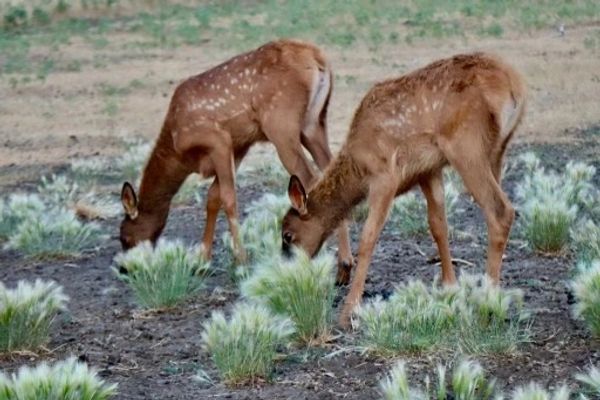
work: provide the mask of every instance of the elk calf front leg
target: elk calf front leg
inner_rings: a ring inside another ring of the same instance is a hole
[[[339,320],[340,326],[344,328],[349,327],[351,314],[360,301],[363,293],[368,270],[372,254],[386,219],[394,198],[396,188],[390,182],[395,181],[387,177],[371,184],[368,202],[370,210],[362,232],[359,247],[357,266],[355,276],[353,277],[350,291],[346,298]]]
[[[226,214],[230,231],[232,236],[235,259],[238,264],[244,264],[247,260],[246,253],[241,241],[239,230],[239,221],[237,207],[237,202],[235,188],[235,169],[233,152],[231,148],[227,147],[213,150],[211,157],[217,175],[220,200]]]

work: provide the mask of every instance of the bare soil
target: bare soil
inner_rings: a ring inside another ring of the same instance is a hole
[[[307,350],[295,349],[277,364],[272,381],[250,387],[230,388],[218,382],[218,374],[200,342],[201,327],[213,310],[228,310],[239,297],[235,284],[230,281],[222,263],[226,259],[223,248],[217,240],[214,261],[216,272],[209,278],[206,289],[196,298],[177,308],[161,312],[144,312],[135,305],[130,289],[116,278],[110,267],[119,246],[115,236],[97,251],[77,259],[41,262],[28,260],[10,250],[0,253],[0,279],[11,287],[20,279],[53,279],[63,286],[70,297],[69,311],[57,317],[47,349],[39,354],[13,354],[0,359],[2,369],[13,370],[22,365],[74,355],[99,369],[101,376],[120,385],[117,399],[197,399],[201,398],[266,399],[333,399],[337,398],[360,399],[376,398],[378,382],[394,361],[352,351],[357,342],[356,334],[340,332],[327,346]],[[503,281],[506,286],[524,289],[526,305],[533,315],[532,340],[515,354],[478,357],[490,375],[496,376],[500,385],[508,387],[533,380],[553,387],[590,364],[600,362],[599,341],[591,338],[581,323],[571,318],[572,298],[568,285],[574,262],[569,254],[552,258],[536,254],[515,239],[510,241],[503,266]],[[437,253],[430,237],[401,237],[388,225],[383,232],[369,272],[365,297],[390,294],[398,283],[414,278],[430,282],[440,269],[427,263],[427,258]],[[453,256],[473,262],[477,267],[465,267],[467,272],[482,272],[486,249],[485,226],[478,208],[463,193],[456,213],[451,218],[451,225],[461,235],[455,235],[451,242]],[[534,149],[543,159],[556,166],[564,165],[574,154],[600,168],[597,155],[600,148],[597,128],[583,133],[572,134],[577,143],[546,145],[517,145],[511,152],[510,165],[516,153]],[[183,206],[172,211],[165,235],[193,243],[199,238],[204,217],[197,207]],[[433,372],[434,364],[451,360],[454,354],[424,353],[401,355],[408,361],[416,381]],[[242,203],[258,198],[269,188],[258,185],[239,189]],[[519,167],[512,167],[503,184],[511,196],[520,175]],[[193,380],[194,372],[200,368],[207,372],[217,383],[213,386]],[[106,221],[106,230],[117,234],[119,220]],[[353,247],[356,248],[360,225],[352,224]],[[348,289],[339,288],[336,305]],[[227,226],[219,220],[218,238]],[[327,356],[344,349],[335,356]]]

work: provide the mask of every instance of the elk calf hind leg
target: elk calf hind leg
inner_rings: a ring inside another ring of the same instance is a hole
[[[449,248],[448,235],[448,229],[445,211],[443,179],[441,170],[438,170],[425,179],[420,182],[420,185],[427,202],[428,221],[431,233],[437,245],[442,267],[442,281],[444,285],[453,285],[456,281],[454,269]]]
[[[492,170],[491,164],[482,144],[478,146],[477,140],[473,141],[473,135],[457,133],[454,137],[463,137],[469,144],[446,141],[440,141],[443,151],[450,163],[461,176],[466,187],[473,196],[485,215],[488,231],[487,273],[495,283],[499,283],[500,278],[502,258],[509,236],[515,213],[514,208],[500,187]],[[463,149],[471,149],[466,153]]]

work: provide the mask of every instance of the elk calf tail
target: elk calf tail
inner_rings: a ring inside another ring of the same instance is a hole
[[[310,90],[308,97],[308,103],[305,116],[303,131],[308,134],[317,130],[315,128],[317,124],[325,125],[328,105],[332,90],[332,71],[326,60],[322,57],[315,57],[315,63],[312,69],[312,76]]]

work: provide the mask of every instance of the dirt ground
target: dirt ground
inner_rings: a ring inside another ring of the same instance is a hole
[[[61,314],[53,328],[48,350],[37,354],[14,354],[0,359],[0,367],[10,371],[22,365],[74,355],[96,367],[105,379],[120,384],[117,399],[198,399],[221,398],[246,399],[376,399],[378,381],[394,362],[349,351],[327,358],[327,354],[351,347],[356,341],[353,334],[342,334],[327,347],[304,351],[298,350],[277,365],[272,384],[231,389],[219,383],[215,368],[199,343],[202,324],[213,310],[229,309],[240,296],[224,271],[210,276],[207,287],[199,297],[172,311],[154,314],[140,312],[129,289],[115,277],[110,268],[114,254],[119,250],[117,218],[103,223],[113,237],[99,251],[76,259],[45,262],[27,260],[12,251],[0,250],[0,279],[10,287],[20,279],[44,278],[57,281],[71,298],[68,312]],[[35,184],[41,175],[63,171],[70,160],[91,155],[119,153],[126,137],[154,138],[157,134],[171,93],[179,80],[219,63],[235,53],[208,46],[202,48],[194,47],[127,52],[112,44],[102,51],[105,65],[99,69],[85,65],[79,72],[54,72],[43,82],[13,88],[5,81],[0,81],[0,190],[3,194]],[[600,57],[582,45],[590,26],[569,27],[564,38],[553,31],[541,31],[528,35],[507,33],[504,38],[431,41],[414,47],[406,44],[385,47],[374,53],[359,46],[350,50],[326,49],[336,70],[336,86],[330,108],[330,141],[335,149],[342,143],[353,111],[363,94],[376,81],[405,72],[440,57],[464,51],[489,50],[502,55],[524,73],[531,91],[527,116],[511,150],[509,161],[520,152],[531,148],[539,151],[544,163],[560,166],[574,158],[591,162],[599,169],[600,139]],[[534,254],[515,239],[508,246],[502,277],[507,286],[523,288],[527,307],[533,312],[533,339],[517,355],[478,357],[490,375],[497,376],[500,387],[533,380],[553,387],[591,363],[600,363],[599,342],[591,337],[580,323],[570,318],[572,302],[567,283],[571,276],[573,261],[569,255],[550,258]],[[389,295],[395,284],[415,277],[430,281],[439,270],[425,261],[437,251],[429,238],[399,238],[388,226],[381,237],[367,281],[366,296]],[[452,240],[452,256],[475,262],[482,271],[486,242],[484,226],[479,210],[465,195],[461,195],[459,210],[450,223],[464,234]],[[204,219],[203,212],[193,205],[173,209],[165,235],[192,243],[199,239]],[[422,379],[444,355],[406,355],[411,370]],[[95,58],[88,45],[75,41],[62,49],[63,57]],[[240,207],[269,189],[259,186],[248,186],[239,191]],[[511,198],[520,170],[510,168],[504,184]],[[202,368],[217,382],[214,386],[192,380],[197,368]],[[103,93],[103,85],[131,88],[114,98]],[[225,253],[217,240],[214,258],[217,268]],[[352,225],[353,246],[355,250],[360,225]],[[109,101],[117,103],[118,112],[105,112]],[[109,37],[111,42],[133,40],[116,34]],[[226,227],[223,218],[219,219],[218,238]],[[347,289],[339,289],[339,301]]]

